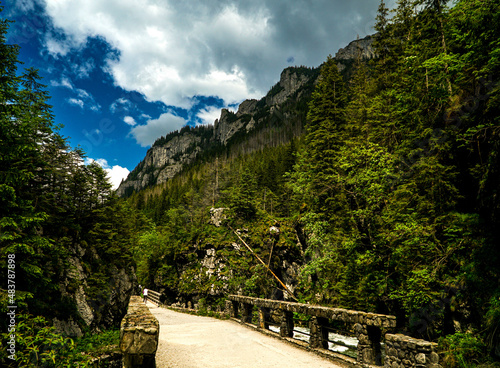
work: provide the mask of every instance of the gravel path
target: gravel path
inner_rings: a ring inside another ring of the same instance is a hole
[[[260,368],[284,368],[300,368],[304,367],[327,368],[334,368],[338,366],[327,360],[308,352],[292,346],[280,340],[262,334],[240,325],[233,321],[227,321],[175,312],[164,308],[159,308],[148,302],[148,306],[160,323],[160,329],[159,344],[156,359],[157,368]]]

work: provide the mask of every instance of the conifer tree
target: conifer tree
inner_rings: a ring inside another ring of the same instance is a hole
[[[306,144],[313,177],[313,184],[317,193],[326,193],[327,190],[330,196],[334,179],[337,173],[336,162],[336,157],[343,142],[345,134],[346,124],[346,114],[345,110],[347,102],[345,85],[337,67],[335,59],[330,56],[322,67],[319,81],[312,95],[307,117],[308,121],[307,129]]]

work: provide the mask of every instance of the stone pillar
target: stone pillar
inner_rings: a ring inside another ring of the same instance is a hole
[[[358,340],[357,353],[357,363],[376,365],[381,365],[381,347],[380,343],[381,337],[381,332],[380,328],[373,326],[368,326],[360,323],[356,323],[354,327]]]
[[[246,323],[252,323],[253,306],[252,304],[242,303],[242,313],[241,322]]]
[[[293,313],[291,312],[286,311],[282,311],[280,329],[280,336],[283,337],[293,337],[294,322],[293,319]]]
[[[309,324],[310,328],[310,339],[309,344],[311,348],[319,348],[328,349],[328,330],[325,328],[328,323],[328,319],[312,316]]]
[[[120,330],[120,349],[123,355],[123,368],[156,368],[155,357],[158,344],[159,330],[159,325],[158,321],[152,314],[139,296],[132,296],[129,303],[127,314],[122,320]]]
[[[269,329],[269,325],[267,321],[265,320],[267,319],[269,315],[269,310],[268,312],[267,308],[259,308],[259,328],[264,329]]]
[[[239,307],[239,303],[236,301],[231,301],[232,303],[232,317],[234,318],[238,318],[239,310],[238,312]]]

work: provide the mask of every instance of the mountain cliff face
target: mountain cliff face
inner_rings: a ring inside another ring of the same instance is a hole
[[[351,42],[344,48],[339,49],[335,56],[337,63],[338,70],[345,75],[350,75],[355,61],[358,58],[365,61],[375,58],[375,52],[372,46],[373,42],[373,36],[369,35],[362,39],[359,39]]]
[[[259,100],[253,99],[242,101],[236,113],[222,108],[220,118],[216,119],[213,126],[199,126],[195,128],[186,127],[157,140],[148,151],[146,156],[121,184],[117,190],[118,196],[127,196],[135,191],[139,191],[149,186],[162,183],[172,178],[201,154],[208,152],[215,152],[227,154],[243,143],[245,153],[258,148],[258,144],[283,144],[295,136],[303,133],[308,100],[318,77],[320,68],[288,67],[281,74],[280,81],[270,89],[266,96]],[[336,53],[339,70],[348,69],[359,54],[364,59],[373,58],[372,38],[369,36],[363,39],[354,41]],[[274,139],[262,139],[264,134],[274,134]],[[280,138],[277,137],[279,131]]]

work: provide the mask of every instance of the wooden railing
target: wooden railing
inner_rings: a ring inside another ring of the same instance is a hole
[[[161,294],[160,293],[150,289],[148,289],[148,291],[147,300],[152,302],[159,306],[162,304],[160,301]]]

